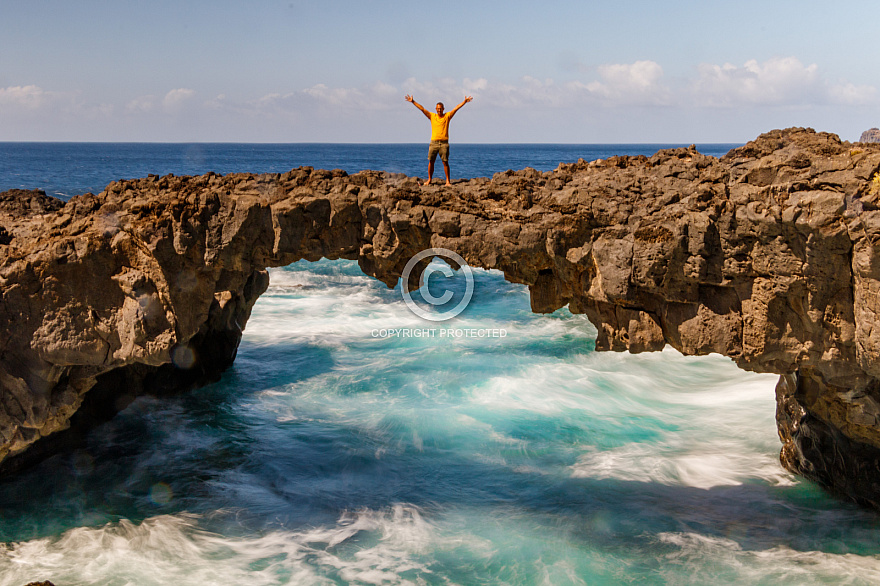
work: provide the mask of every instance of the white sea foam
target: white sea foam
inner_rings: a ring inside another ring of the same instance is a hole
[[[424,554],[441,544],[436,530],[416,506],[399,504],[382,511],[365,510],[344,513],[335,526],[317,527],[300,531],[276,530],[252,537],[225,536],[200,529],[198,517],[191,515],[166,515],[150,518],[138,524],[125,520],[95,528],[84,527],[73,529],[56,538],[46,538],[10,544],[0,552],[0,586],[18,586],[34,579],[49,579],[58,584],[200,585],[205,584],[335,584],[339,581],[367,584],[419,584],[432,572],[424,560]]]
[[[220,503],[246,507],[250,516],[296,511],[295,499],[306,494],[330,500],[339,488],[329,470],[326,481],[300,486],[295,478],[280,491],[261,474],[261,458],[281,457],[291,429],[302,423],[323,430],[345,451],[381,460],[399,471],[409,457],[429,458],[475,477],[441,478],[443,485],[468,491],[479,505],[464,505],[455,494],[436,493],[445,508],[441,519],[409,504],[344,512],[335,523],[267,530],[215,533],[204,530],[202,520],[185,514],[71,530],[60,537],[13,544],[0,557],[0,586],[46,577],[59,583],[212,584],[340,583],[387,584],[454,583],[469,575],[451,561],[464,556],[475,581],[523,583],[586,583],[593,574],[625,580],[631,567],[644,578],[644,565],[664,556],[659,572],[667,582],[688,582],[690,573],[710,577],[714,554],[734,577],[754,577],[753,582],[777,575],[761,556],[779,555],[795,568],[812,563],[832,567],[840,557],[786,557],[785,548],[773,545],[749,552],[738,542],[682,533],[651,534],[648,520],[645,539],[656,545],[624,556],[601,548],[622,526],[614,508],[590,510],[589,494],[537,510],[516,506],[499,513],[482,483],[482,471],[508,498],[522,489],[528,499],[543,490],[560,477],[633,481],[620,503],[625,517],[640,500],[657,494],[655,485],[710,488],[753,483],[778,486],[795,482],[778,464],[772,377],[742,372],[724,357],[684,357],[673,350],[639,355],[588,352],[596,331],[583,316],[491,318],[492,312],[466,312],[456,319],[456,328],[502,326],[509,332],[504,340],[375,339],[368,334],[375,327],[421,328],[426,324],[407,309],[399,297],[366,276],[274,269],[270,289],[255,309],[242,347],[240,364],[259,365],[261,344],[283,354],[288,344],[314,349],[318,365],[303,376],[268,378],[272,383],[235,399],[236,423],[252,428],[254,470],[238,466],[215,475],[204,486]],[[732,494],[725,488],[707,493],[701,509],[681,522],[714,526],[728,522],[730,511],[718,503],[729,497],[758,499],[755,515],[764,522],[777,497],[759,492]],[[193,432],[182,419],[146,464],[158,468],[160,457],[185,453],[187,443],[210,451],[214,438],[189,437]],[[690,489],[662,493],[670,504],[653,512],[663,520],[678,513],[679,501],[704,493]],[[174,502],[170,485],[153,483],[149,495],[157,503]],[[366,492],[376,479],[366,474],[353,489]],[[753,560],[764,569],[753,574],[735,569]],[[748,523],[751,512],[747,509],[732,522]]]
[[[528,346],[571,336],[587,345],[596,331],[582,315],[563,319],[535,319],[503,324],[510,331],[507,340],[524,347],[524,354],[504,353],[497,365],[508,365],[507,373],[488,376],[476,369],[470,377],[466,369],[458,380],[445,373],[439,380],[427,369],[417,370],[390,390],[370,381],[371,390],[353,395],[346,391],[361,378],[406,370],[413,364],[436,362],[441,369],[451,359],[439,353],[448,348],[466,361],[470,346],[485,352],[486,340],[427,341],[423,346],[386,347],[384,353],[349,352],[351,343],[365,342],[364,333],[375,327],[419,328],[425,324],[393,296],[384,295],[368,277],[279,271],[268,294],[279,292],[278,307],[257,318],[259,337],[305,339],[317,344],[332,345],[336,353],[332,373],[269,391],[258,407],[282,421],[331,416],[370,433],[381,433],[385,414],[406,407],[407,388],[425,400],[443,401],[459,382],[469,398],[464,404],[449,403],[452,413],[477,406],[488,413],[520,410],[536,416],[575,418],[586,430],[591,420],[618,429],[624,440],[628,429],[646,425],[655,435],[648,441],[631,441],[615,447],[584,446],[570,472],[573,477],[614,478],[701,487],[741,484],[746,479],[759,479],[774,484],[789,484],[793,479],[777,463],[773,387],[776,377],[743,372],[722,356],[686,357],[669,348],[662,352],[633,355],[610,353],[581,354],[568,358],[528,354]],[[509,447],[512,439],[486,422],[478,433],[491,444]],[[504,463],[506,458],[481,448],[474,456],[488,463]],[[486,326],[485,318],[461,316],[457,327]],[[307,297],[292,300],[285,293],[298,287],[314,289]],[[530,448],[526,440],[516,440],[516,447],[524,454]],[[281,320],[277,311],[290,311],[297,318]],[[329,278],[335,291],[324,291]],[[415,434],[412,443],[418,448],[421,442]]]
[[[692,533],[661,533],[656,536],[660,542],[673,547],[674,551],[664,556],[665,563],[659,573],[667,583],[688,584],[783,584],[799,585],[820,584],[880,584],[880,556],[866,556],[847,553],[841,554],[818,551],[798,551],[783,545],[762,549],[746,549],[735,540]]]
[[[739,447],[734,441],[726,442],[727,446],[713,446],[711,440],[707,444],[664,445],[634,443],[602,451],[591,451],[580,456],[571,469],[572,477],[610,478],[706,488],[720,486],[741,485],[745,480],[758,479],[777,485],[793,484],[795,478],[781,467],[776,457],[751,451],[747,453],[731,452]]]
[[[671,349],[652,355],[592,354],[569,361],[539,360],[515,373],[491,378],[471,389],[471,402],[492,411],[520,410],[533,414],[563,418],[588,430],[592,421],[619,430],[621,445],[614,447],[586,445],[570,471],[573,477],[613,478],[708,488],[758,479],[776,485],[791,484],[794,478],[782,469],[777,460],[778,446],[774,420],[775,402],[773,387],[777,377],[743,372],[724,357],[685,357]],[[646,430],[652,431],[648,439],[629,441],[627,435],[638,436]]]
[[[248,339],[258,343],[289,340],[295,337],[299,341],[342,347],[348,342],[372,340],[377,343],[375,331],[400,330],[415,331],[434,330],[434,336],[447,345],[463,348],[484,341],[465,338],[446,338],[440,331],[452,328],[481,330],[507,328],[509,334],[527,334],[534,337],[550,333],[546,326],[559,332],[563,327],[549,319],[546,323],[517,325],[466,312],[454,320],[438,323],[427,322],[414,314],[407,308],[399,291],[387,289],[377,281],[364,275],[335,274],[328,275],[274,268],[270,273],[270,287],[259,301],[259,311],[255,311],[248,325]],[[475,270],[483,278],[499,278],[500,272]]]

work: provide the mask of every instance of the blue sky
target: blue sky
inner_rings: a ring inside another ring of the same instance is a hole
[[[429,108],[438,100],[451,108],[469,94],[476,98],[455,116],[450,135],[455,142],[560,142],[577,143],[660,142],[744,142],[771,128],[810,126],[855,141],[863,130],[880,125],[880,3],[789,1],[690,2],[484,1],[414,2],[325,0],[321,1],[187,1],[0,0],[0,140],[227,142],[425,142],[428,121],[403,99],[408,92]]]

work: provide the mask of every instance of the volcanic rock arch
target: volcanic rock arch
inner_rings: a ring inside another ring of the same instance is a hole
[[[414,178],[372,171],[353,174],[302,167],[287,173],[152,177],[111,183],[101,194],[75,197],[65,205],[34,191],[0,193],[0,330],[7,334],[0,342],[0,455],[6,467],[53,449],[52,437],[71,425],[106,418],[137,393],[170,391],[214,379],[231,363],[254,302],[268,285],[267,267],[286,265],[301,259],[356,259],[364,272],[393,287],[410,257],[426,248],[445,248],[462,255],[471,266],[502,270],[509,281],[528,285],[534,312],[549,312],[567,304],[574,313],[586,313],[598,330],[598,350],[654,351],[669,344],[685,354],[722,353],[746,370],[778,373],[777,413],[784,466],[848,497],[876,507],[880,498],[880,329],[876,315],[880,307],[880,145],[843,143],[834,135],[798,128],[770,132],[718,159],[700,154],[694,147],[660,151],[655,155],[563,164],[547,174],[530,169],[459,182],[452,187],[420,187]]]

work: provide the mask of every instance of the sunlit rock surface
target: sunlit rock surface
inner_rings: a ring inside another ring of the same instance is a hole
[[[69,441],[76,429],[110,417],[138,394],[170,392],[216,379],[231,363],[253,304],[268,285],[267,267],[323,258],[357,259],[364,272],[394,286],[411,256],[429,247],[452,249],[472,266],[502,270],[508,280],[529,285],[533,311],[546,313],[567,305],[597,325],[599,350],[654,351],[669,344],[685,354],[722,353],[746,370],[780,373],[777,410],[784,466],[865,504],[880,504],[880,355],[880,181],[880,145],[842,142],[834,135],[798,128],[772,131],[716,160],[685,147],[653,155],[564,164],[547,174],[528,169],[455,183],[454,187],[420,187],[414,177],[370,171],[355,174],[302,168],[281,174],[182,177],[166,176],[111,183],[102,194],[75,197],[65,205],[36,191],[0,193],[0,454],[8,471]]]
[[[860,142],[867,142],[876,143],[880,142],[880,129],[875,127],[870,129],[863,132],[860,138]]]

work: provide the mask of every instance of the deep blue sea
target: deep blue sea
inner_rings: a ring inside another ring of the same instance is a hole
[[[875,584],[880,582],[880,516],[835,499],[781,468],[774,416],[774,376],[742,372],[723,356],[685,357],[673,350],[638,355],[594,352],[595,329],[586,318],[563,309],[549,315],[532,315],[526,288],[506,282],[500,272],[474,270],[472,301],[460,315],[443,322],[428,321],[409,310],[399,285],[392,290],[362,274],[355,262],[322,260],[270,270],[271,287],[256,304],[234,365],[218,383],[169,399],[142,398],[90,435],[87,449],[55,457],[0,483],[0,586],[20,586],[37,579],[65,585],[512,584]],[[151,174],[286,170],[300,165],[356,171],[371,168],[425,176],[425,145],[205,145],[0,143],[0,188],[37,187],[61,196],[100,191],[110,180]],[[485,176],[511,168],[553,169],[560,163],[623,154],[653,154],[661,145],[452,145],[453,178]],[[466,287],[465,269],[440,282],[457,297]],[[735,145],[697,145],[703,153],[719,156]]]
[[[158,175],[199,175],[212,171],[216,173],[251,172],[255,173],[284,172],[300,166],[328,169],[342,169],[352,174],[367,169],[402,173],[423,178],[427,176],[427,146],[423,144],[222,144],[96,143],[20,143],[0,142],[0,191],[15,188],[31,189],[38,188],[63,199],[86,192],[99,193],[110,181]],[[452,144],[450,162],[453,178],[491,177],[494,173],[531,167],[543,171],[553,170],[561,162],[575,162],[580,158],[592,160],[613,155],[650,155],[663,148],[688,145],[634,144],[605,145],[601,144],[574,145],[566,144]],[[739,144],[696,145],[703,154],[719,157]],[[437,161],[434,178],[443,178],[442,165]]]

